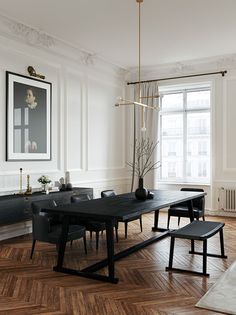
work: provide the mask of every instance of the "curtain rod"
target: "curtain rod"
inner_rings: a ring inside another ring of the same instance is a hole
[[[227,72],[226,70],[223,71],[213,72],[197,74],[188,75],[175,77],[163,78],[158,79],[148,80],[133,82],[127,82],[127,85],[133,85],[141,83],[160,82],[159,81],[169,80],[185,78],[194,77],[202,76],[213,75],[220,74],[224,77]]]

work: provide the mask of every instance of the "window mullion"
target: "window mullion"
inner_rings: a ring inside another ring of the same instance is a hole
[[[187,93],[185,90],[183,93],[183,180],[186,181],[187,177],[186,170],[187,166]]]

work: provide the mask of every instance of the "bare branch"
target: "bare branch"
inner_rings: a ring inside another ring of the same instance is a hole
[[[153,158],[154,152],[159,142],[150,141],[150,139],[149,138],[145,139],[143,137],[140,141],[136,140],[136,159],[135,163],[129,162],[126,163],[127,165],[133,169],[134,169],[135,174],[139,177],[143,177],[149,172],[160,167],[160,161],[153,162],[152,160]]]

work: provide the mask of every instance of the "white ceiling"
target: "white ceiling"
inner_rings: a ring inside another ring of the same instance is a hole
[[[95,54],[110,62],[123,67],[133,67],[138,65],[138,5],[135,0],[30,0],[1,0],[0,5],[0,14],[4,15],[63,40],[68,43],[79,48]],[[227,54],[236,53],[236,0],[144,0],[142,7],[142,46],[142,66],[147,66]]]

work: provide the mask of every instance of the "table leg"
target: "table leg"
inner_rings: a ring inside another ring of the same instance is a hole
[[[114,280],[115,279],[115,275],[114,256],[114,240],[113,229],[114,225],[112,221],[108,222],[106,222],[106,233],[107,247],[107,251],[108,269],[108,276],[110,280]]]
[[[159,213],[159,209],[157,210],[155,210],[154,215],[154,228],[153,226],[152,231],[156,231],[163,232],[167,231],[169,229],[164,228],[160,228],[158,227]]]
[[[57,265],[53,268],[55,271],[59,271],[62,267],[63,263],[65,250],[66,246],[67,238],[69,227],[69,216],[64,216],[63,218],[62,229],[60,238],[58,254]]]

